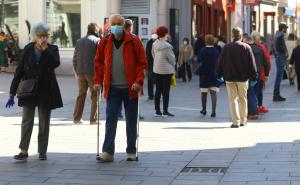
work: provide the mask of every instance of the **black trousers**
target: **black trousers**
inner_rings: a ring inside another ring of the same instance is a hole
[[[154,73],[155,77],[156,88],[155,97],[155,110],[158,112],[160,112],[160,102],[161,94],[163,97],[163,110],[164,112],[168,112],[169,100],[170,87],[171,79],[172,74],[162,74],[164,75]]]
[[[154,84],[154,77],[153,70],[153,66],[149,66],[148,69],[148,76],[147,74],[148,78],[148,96],[149,98],[153,98],[154,96],[154,90],[153,92]]]
[[[297,83],[298,91],[300,91],[300,72],[295,73],[297,74]]]
[[[192,78],[192,76],[191,65],[187,63],[183,63],[181,66],[181,74],[183,81],[186,81],[186,72],[188,77],[189,82]]]

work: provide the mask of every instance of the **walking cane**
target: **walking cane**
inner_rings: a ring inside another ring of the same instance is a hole
[[[137,118],[137,131],[136,146],[137,144],[136,151],[136,161],[140,160],[138,158],[139,141],[139,131],[140,127],[139,129],[140,124],[139,126],[140,122],[140,93],[141,93],[139,90],[138,95],[138,103]]]
[[[99,131],[100,129],[99,130],[100,125],[99,127],[100,123],[100,103],[102,96],[102,88],[97,88],[97,155],[96,160],[99,160]]]

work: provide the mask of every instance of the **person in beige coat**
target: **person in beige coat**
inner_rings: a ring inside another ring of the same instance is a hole
[[[184,38],[183,41],[183,43],[179,51],[178,61],[180,66],[181,66],[181,71],[183,82],[186,82],[186,72],[188,76],[188,81],[191,81],[192,77],[191,64],[192,58],[194,54],[193,52],[193,48],[189,42],[189,40],[188,38]]]
[[[295,67],[290,65],[289,65],[288,64],[290,64],[290,61],[293,49],[297,46],[296,42],[297,40],[297,36],[295,34],[291,33],[288,36],[288,40],[286,42],[288,52],[287,65],[288,66],[289,66],[288,70],[288,76],[290,84],[291,85],[295,85],[294,80],[296,76]]]

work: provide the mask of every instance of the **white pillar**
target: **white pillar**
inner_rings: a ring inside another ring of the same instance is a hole
[[[168,27],[168,0],[158,0],[157,9],[158,10],[157,15],[157,20],[158,26],[164,26]]]
[[[41,0],[19,0],[19,44],[20,48],[23,48],[29,41],[29,35],[25,20],[26,20],[30,21],[31,27],[35,24],[39,22],[45,22],[46,20],[46,8],[45,1]]]
[[[107,15],[108,17],[113,14],[120,14],[121,0],[108,0],[107,3],[108,14]]]
[[[104,23],[104,18],[107,17],[107,4],[109,0],[82,0],[81,3],[81,36],[82,36],[86,35],[87,31],[87,25],[92,22],[96,23],[101,27],[103,27]]]

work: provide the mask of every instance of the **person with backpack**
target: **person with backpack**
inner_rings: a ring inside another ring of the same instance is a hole
[[[258,112],[261,113],[267,113],[270,111],[264,106],[263,105],[263,89],[265,85],[265,84],[269,79],[269,75],[266,75],[267,69],[265,69],[263,65],[261,67],[260,76],[257,83],[257,88],[256,92],[258,103]],[[260,34],[261,33],[257,31],[253,31],[251,34],[251,36],[253,39],[256,45],[257,45],[263,50],[265,58],[266,58],[267,64],[269,67],[269,73],[271,69],[271,58],[269,52],[267,48],[263,43],[263,40]]]
[[[262,83],[260,79],[262,70],[263,67],[264,71],[265,79],[268,79],[269,74],[270,70],[270,66],[265,56],[263,49],[255,43],[253,37],[249,36],[245,36],[247,37],[244,37],[244,42],[248,44],[251,48],[254,55],[257,69],[258,77],[259,78],[255,81],[249,82],[249,86],[247,94],[248,104],[248,120],[254,120],[258,119],[258,107],[259,109],[258,103],[258,99],[257,94],[262,93],[262,88],[258,86]]]
[[[124,30],[125,18],[118,14],[115,14],[109,17],[111,28],[110,34],[103,38],[99,43],[94,62],[95,68],[95,73],[94,77],[95,83],[94,88],[98,90],[98,91],[102,89],[102,83],[104,88],[104,97],[107,101],[106,114],[106,126],[105,137],[102,149],[102,154],[96,159],[101,162],[111,162],[114,160],[116,131],[120,106],[124,103],[126,120],[127,145],[126,152],[128,161],[135,161],[137,157],[136,152],[137,127],[138,105],[138,99],[139,95],[142,91],[142,87],[144,82],[144,70],[147,69],[147,59],[146,54],[140,39],[136,36],[125,31]]]

